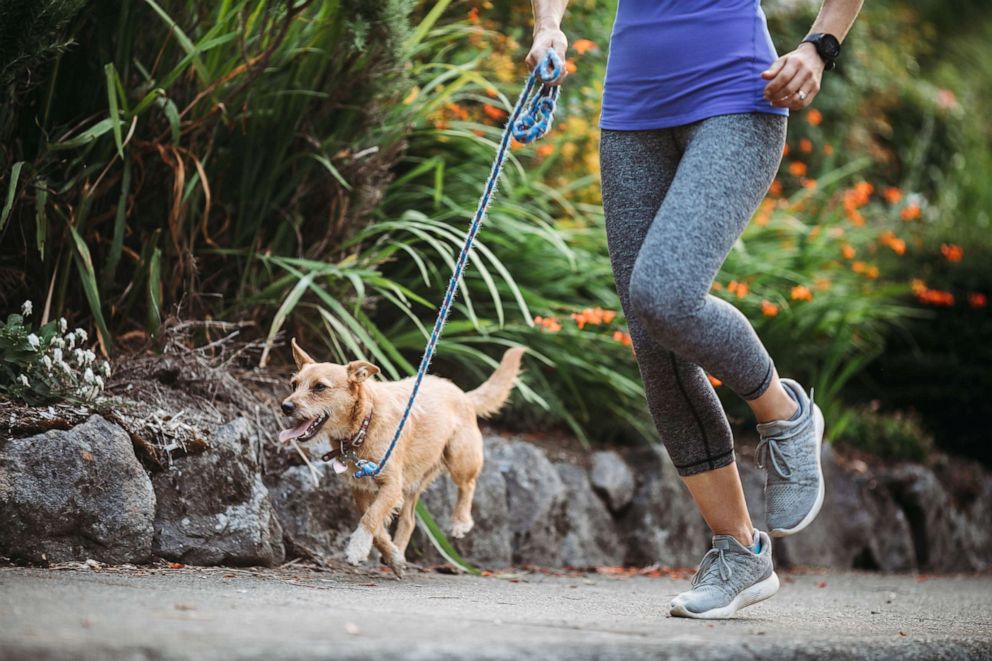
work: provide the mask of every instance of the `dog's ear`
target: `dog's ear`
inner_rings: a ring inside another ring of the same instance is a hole
[[[350,362],[347,366],[347,374],[349,380],[356,383],[360,383],[381,371],[378,367],[366,361],[359,360]]]
[[[317,362],[313,358],[300,348],[294,337],[291,342],[293,356],[298,369],[303,367],[304,365]]]

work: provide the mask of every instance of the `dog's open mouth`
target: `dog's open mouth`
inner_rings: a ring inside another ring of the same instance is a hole
[[[321,429],[328,418],[328,414],[324,414],[319,417],[305,420],[295,427],[291,429],[284,430],[279,433],[279,441],[282,443],[287,443],[292,440],[296,440],[302,442],[307,441],[314,437]]]

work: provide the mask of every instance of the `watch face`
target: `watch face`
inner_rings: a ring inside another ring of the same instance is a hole
[[[818,40],[823,52],[828,58],[833,59],[839,55],[840,51],[840,45],[837,39],[833,35],[827,34],[822,34]]]

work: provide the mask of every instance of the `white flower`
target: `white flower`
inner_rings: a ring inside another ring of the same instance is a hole
[[[86,368],[83,377],[84,382],[90,384],[94,383],[96,378],[91,368]]]
[[[21,309],[22,313],[22,316],[27,317],[31,316],[32,310],[32,303],[30,300],[26,300],[23,304]]]
[[[65,347],[65,340],[59,336],[54,336],[51,342],[51,346],[53,346],[60,350]]]
[[[48,355],[42,356],[41,361],[46,370],[50,372],[53,364],[51,359]]]
[[[75,333],[81,343],[85,342],[88,337],[87,332],[81,328],[76,328]]]
[[[58,324],[58,328],[60,333],[64,334],[67,329],[67,322],[64,317],[59,319]]]
[[[61,368],[67,375],[71,376],[73,375],[73,371],[69,364],[60,360],[56,362],[56,366]]]
[[[111,367],[108,361],[102,361],[100,368],[101,372],[105,377],[109,378],[111,375]]]
[[[73,353],[73,360],[77,365],[81,366],[85,366],[85,352],[81,349],[75,349]]]
[[[73,349],[75,345],[75,339],[76,339],[74,334],[69,334],[65,336],[68,349]]]
[[[61,348],[55,348],[52,353],[53,359],[56,363],[63,362],[63,352]]]
[[[40,341],[37,335],[31,332],[26,338],[29,344],[33,349],[37,350],[40,345]]]
[[[101,376],[97,375],[98,376],[95,376],[94,382],[98,389],[101,390],[104,388],[104,382]]]
[[[83,365],[89,365],[95,362],[96,356],[94,352],[90,350],[83,351]]]
[[[29,381],[26,375],[22,374],[20,374],[18,378],[21,384],[26,387],[29,387],[30,385]]]

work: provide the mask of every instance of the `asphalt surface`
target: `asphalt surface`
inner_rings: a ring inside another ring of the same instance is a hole
[[[83,569],[46,570],[0,567],[0,659],[444,659],[472,659],[801,658],[992,658],[992,576],[920,578],[859,573],[784,573],[782,589],[773,599],[744,610],[736,620],[710,622],[670,618],[665,606],[686,584],[685,580],[581,574],[554,576],[530,573],[488,578],[411,572],[403,582],[377,572],[318,572],[303,568],[244,570],[188,568]]]

